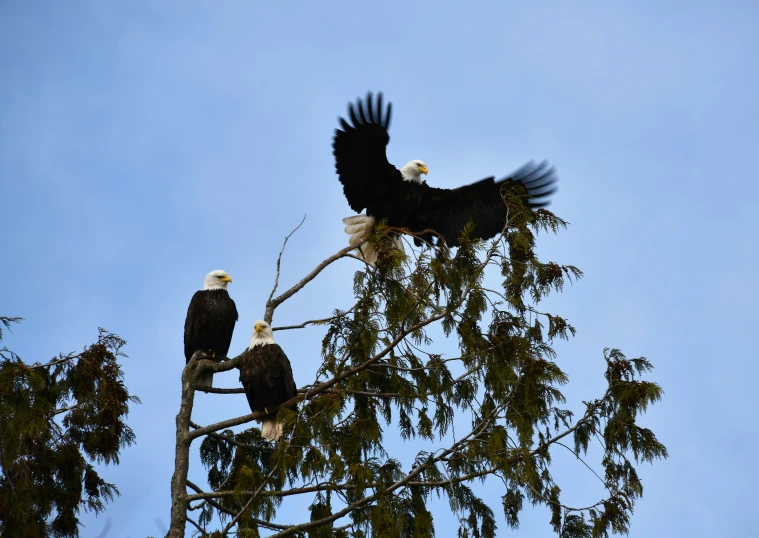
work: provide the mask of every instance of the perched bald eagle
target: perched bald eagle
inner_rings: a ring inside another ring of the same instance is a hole
[[[230,297],[227,291],[227,285],[233,280],[223,269],[210,272],[206,277],[203,290],[197,291],[192,298],[187,313],[184,330],[184,346],[186,362],[189,362],[193,354],[197,351],[207,352],[213,357],[226,357],[229,349],[235,324],[239,318],[235,303]],[[212,387],[213,372],[205,372],[197,379],[197,387]]]
[[[295,396],[297,392],[290,363],[286,355],[279,345],[274,342],[272,330],[269,324],[259,319],[255,324],[248,351],[243,354],[240,366],[240,380],[243,385],[248,402],[252,412],[265,412],[268,416],[262,419],[261,433],[263,437],[273,442],[279,439],[282,434],[282,425],[276,421],[276,412],[279,405]]]
[[[391,115],[391,103],[384,111],[380,92],[375,107],[370,92],[364,102],[360,99],[348,109],[351,123],[339,117],[341,129],[336,129],[333,145],[337,173],[350,207],[358,213],[366,209],[366,213],[344,219],[346,233],[350,235],[350,244],[359,245],[370,234],[375,223],[385,218],[388,226],[407,229],[414,233],[430,229],[436,231],[448,246],[455,246],[465,225],[471,221],[474,225],[474,237],[489,239],[500,233],[506,224],[507,210],[502,198],[502,192],[521,185],[526,191],[522,199],[528,208],[540,208],[549,205],[548,197],[555,191],[556,171],[545,162],[538,164],[530,162],[506,178],[496,181],[493,176],[455,189],[443,189],[428,186],[420,177],[428,172],[427,164],[419,160],[412,160],[399,170],[387,161],[386,148],[389,141],[388,129]],[[372,263],[377,259],[369,244],[362,247],[366,261]],[[434,234],[427,233],[419,235],[427,242],[433,243]],[[396,235],[395,242],[402,249],[402,243]]]

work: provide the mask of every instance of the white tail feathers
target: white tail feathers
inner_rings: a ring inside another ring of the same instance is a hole
[[[262,419],[261,432],[262,436],[269,441],[276,442],[282,435],[283,431],[282,424],[278,422],[275,417],[266,417]]]
[[[345,231],[349,236],[349,245],[358,247],[360,244],[362,249],[356,250],[355,255],[372,265],[376,264],[377,258],[377,252],[371,244],[365,242],[371,234],[375,221],[374,217],[363,214],[353,216],[344,218],[342,223],[346,224]]]
[[[350,237],[349,240],[349,245],[356,246],[367,239],[371,234],[375,221],[373,217],[362,214],[349,217],[343,219],[344,224],[346,224],[345,231]]]
[[[371,235],[375,222],[375,218],[364,214],[361,214],[344,218],[342,223],[346,224],[345,231],[349,236],[349,245],[361,248],[355,251],[355,255],[373,266],[376,262],[378,257],[378,253],[372,244],[366,241]],[[405,253],[404,244],[400,235],[391,234],[390,236],[395,248]]]

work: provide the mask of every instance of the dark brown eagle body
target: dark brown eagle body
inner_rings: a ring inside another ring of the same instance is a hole
[[[271,441],[277,440],[282,432],[281,425],[276,422],[276,409],[283,403],[296,396],[297,391],[290,362],[286,355],[279,345],[275,343],[260,343],[249,348],[242,357],[240,367],[240,380],[244,388],[249,405],[252,412],[265,412],[270,415],[262,420],[262,435]]]
[[[235,325],[238,319],[238,314],[235,304],[226,289],[220,288],[198,290],[192,297],[187,312],[184,329],[184,351],[187,363],[196,351],[202,351],[217,358],[226,357],[229,349]],[[232,279],[222,271],[215,271],[206,276],[206,285],[220,285],[215,281],[220,281],[224,285]],[[213,372],[205,372],[197,380],[197,386],[212,386]]]

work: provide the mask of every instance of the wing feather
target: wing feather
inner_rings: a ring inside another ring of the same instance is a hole
[[[339,117],[340,129],[336,129],[333,144],[333,151],[336,169],[346,198],[351,208],[358,213],[366,209],[370,212],[379,205],[385,204],[398,184],[404,182],[400,173],[387,159],[386,147],[389,142],[388,129],[392,106],[388,104],[386,113],[383,118],[381,93],[377,96],[377,108],[373,107],[373,94],[369,93],[365,101],[359,99],[348,107],[348,113],[351,123]]]
[[[489,239],[500,233],[506,224],[507,212],[502,193],[518,187],[523,187],[522,201],[526,207],[533,209],[547,206],[550,202],[547,198],[557,190],[555,184],[557,180],[555,169],[545,161],[539,164],[528,163],[504,179],[497,181],[492,177],[486,178],[475,183],[454,189],[444,189],[428,187],[425,191],[418,194],[418,207],[417,216],[408,227],[414,232],[429,228],[438,232],[449,246],[455,246],[465,225],[471,221],[474,225],[474,237]]]

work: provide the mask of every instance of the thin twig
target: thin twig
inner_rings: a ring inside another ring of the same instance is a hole
[[[187,522],[188,521],[192,524],[200,531],[201,535],[205,534],[205,532],[203,528],[196,522],[191,518],[188,515],[186,518]]]
[[[213,500],[214,496],[212,493],[205,493],[195,484],[188,480],[186,485],[198,492],[198,495],[202,495],[204,497],[199,497],[221,512],[223,512],[230,516],[234,517],[236,514],[231,510],[225,507]],[[288,525],[282,525],[268,522],[263,520],[252,518],[253,522],[258,525],[273,530],[282,530],[288,528]]]
[[[73,406],[56,409],[51,415],[51,417],[63,413],[74,410],[80,407],[78,406],[80,405],[75,405]]]
[[[273,475],[277,467],[273,467],[267,477],[263,480],[261,484],[242,509],[225,527],[222,532],[222,536],[225,536],[236,522],[240,519],[243,514],[248,508],[252,502],[261,492],[264,487],[268,481]]]
[[[75,359],[81,358],[81,354],[70,353],[70,354],[64,357],[60,357],[59,359],[51,360],[50,362],[41,364],[35,364],[30,366],[26,366],[26,368],[31,369],[44,368],[54,366]]]
[[[298,325],[294,325],[278,327],[273,327],[272,331],[286,330],[299,329],[304,328],[308,325],[315,324],[323,324],[335,319],[335,316],[331,316],[331,317],[313,320],[309,320],[302,323]],[[342,313],[347,314],[351,313],[355,309],[355,304],[352,308]]]
[[[276,271],[275,282],[272,290],[268,299],[267,300],[267,304],[271,301],[278,286],[280,274],[281,259],[287,243],[289,239],[302,225],[306,218],[305,213],[302,220],[285,238],[282,247],[277,260],[276,267]]]
[[[347,256],[354,247],[349,245],[323,261],[305,277],[301,281],[279,296],[273,299],[267,300],[266,309],[264,320],[270,323],[273,317],[274,310],[282,303],[296,293],[317,276],[324,269],[332,263],[339,259]]]

